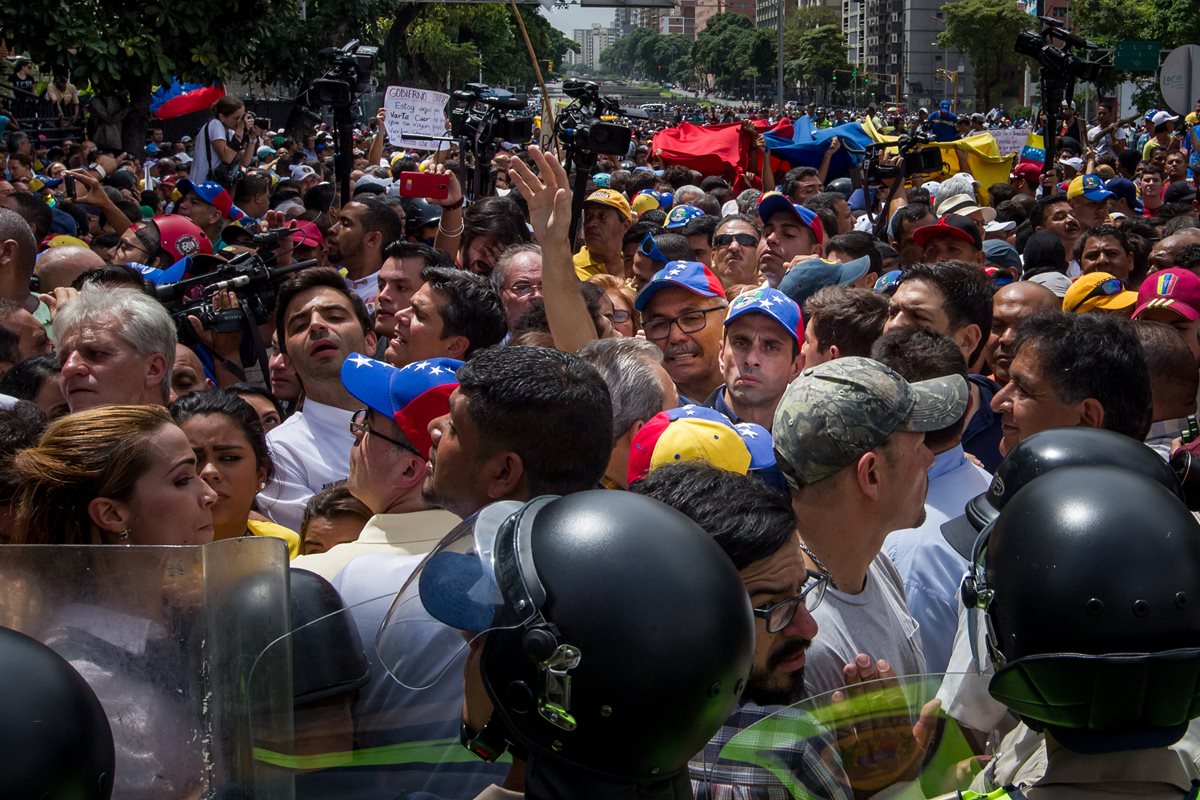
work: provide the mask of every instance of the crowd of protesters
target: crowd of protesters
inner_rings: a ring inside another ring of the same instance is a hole
[[[253,535],[284,540],[293,566],[325,577],[341,594],[364,641],[374,636],[393,592],[441,538],[494,503],[599,489],[642,494],[683,511],[727,550],[759,619],[749,680],[717,743],[785,704],[871,678],[945,672],[964,659],[959,583],[971,560],[948,545],[942,529],[987,491],[1007,455],[1044,430],[1076,427],[1106,429],[1165,461],[1194,438],[1200,379],[1200,236],[1197,114],[1147,113],[1141,141],[1102,105],[1094,125],[1066,110],[1050,166],[1016,165],[1008,182],[983,185],[970,173],[907,182],[894,196],[829,177],[826,165],[754,175],[752,188],[660,161],[641,122],[624,157],[601,157],[580,199],[557,156],[532,144],[500,142],[489,164],[452,149],[430,154],[392,147],[379,117],[354,137],[350,197],[335,198],[333,133],[264,130],[236,97],[223,97],[199,132],[168,143],[157,130],[143,153],[125,153],[95,138],[50,145],[12,129],[4,139],[0,203],[0,540],[20,544],[194,544]],[[464,688],[455,678],[418,704],[367,647],[368,681],[351,704],[360,746],[396,745],[458,736]],[[272,283],[263,314],[246,320],[250,305],[230,287],[163,301],[164,287],[242,264],[250,253],[274,267],[314,262]],[[385,790],[468,798],[504,776],[492,766],[427,766],[371,776]],[[913,120],[885,107],[880,131],[948,124],[959,138],[1008,122],[920,110]],[[816,797],[851,796],[836,770],[812,753],[796,773]],[[696,753],[695,785],[724,798],[763,775],[733,773],[715,790],[705,753]],[[462,163],[484,172],[495,192],[464,203]],[[446,192],[414,198],[402,188],[412,172],[439,177]],[[206,321],[207,313],[242,315],[231,328]],[[118,759],[118,784],[143,768]],[[582,210],[577,238],[569,236],[574,199]]]

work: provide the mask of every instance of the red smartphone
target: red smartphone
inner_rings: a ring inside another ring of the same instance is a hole
[[[448,177],[443,174],[439,174],[416,172],[402,172],[399,179],[400,183],[400,196],[439,199],[444,199],[448,197],[449,189]]]

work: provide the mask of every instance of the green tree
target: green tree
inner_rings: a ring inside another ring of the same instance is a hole
[[[706,27],[698,36],[692,50],[692,59],[698,68],[714,76],[718,85],[729,87],[768,77],[775,63],[775,44],[766,31],[754,28],[752,23],[743,15],[732,13],[721,13],[713,16]]]
[[[851,68],[846,56],[847,50],[844,35],[839,25],[821,24],[806,30],[798,31],[791,38],[791,49],[785,30],[785,78],[810,89],[821,88],[827,92],[836,72]]]
[[[976,86],[982,95],[984,108],[991,108],[993,92],[1000,85],[1002,67],[1016,58],[1013,45],[1019,33],[1035,25],[1037,21],[1012,0],[953,0],[942,7],[945,15],[946,29],[937,36],[938,47],[956,47],[967,53],[974,68]]]
[[[691,71],[691,56],[692,40],[681,34],[657,34],[646,38],[639,48],[638,55],[638,62],[644,74],[658,81],[668,80],[676,72],[680,63],[686,65],[689,72]]]
[[[1200,41],[1200,14],[1196,14],[1195,0],[1072,0],[1071,21],[1085,37],[1104,45],[1112,45],[1123,39],[1141,39],[1158,41],[1164,50]]]

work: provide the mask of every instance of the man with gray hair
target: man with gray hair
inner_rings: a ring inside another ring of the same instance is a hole
[[[170,390],[171,366],[175,357],[176,331],[170,316],[156,300],[135,289],[89,284],[55,314],[54,337],[59,344],[59,357],[62,365],[60,385],[71,412],[112,404],[166,405]]]
[[[531,243],[521,243],[509,247],[498,258],[489,278],[500,297],[507,317],[509,331],[513,330],[518,320],[526,313],[533,301],[542,296],[542,251],[539,245]]]
[[[703,197],[705,193],[699,186],[690,184],[679,187],[674,194],[673,205],[676,207],[686,205],[691,205],[697,200]]]
[[[600,374],[608,388],[612,403],[614,441],[611,455],[601,483],[606,489],[628,489],[628,460],[633,437],[655,414],[679,406],[679,397],[675,385],[661,364],[663,357],[661,349],[644,339],[623,337],[594,340],[580,349],[578,355],[594,367]]]
[[[893,531],[923,524],[928,470],[935,458],[925,444],[925,432],[941,430],[960,420],[967,408],[967,383],[959,374],[910,383],[876,360],[847,356],[804,371],[787,389],[776,410],[773,432],[777,463],[788,483],[803,550],[814,567],[829,576],[829,589],[816,617],[822,635],[812,646],[806,663],[806,689],[809,696],[829,691],[847,684],[847,665],[871,666],[858,657],[864,653],[886,663],[898,676],[923,673],[925,660],[919,634],[907,607],[902,579],[893,564],[881,551],[886,536]]]

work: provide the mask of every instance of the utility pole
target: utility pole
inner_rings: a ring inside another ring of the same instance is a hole
[[[778,15],[777,20],[777,105],[779,114],[783,115],[784,103],[784,90],[783,86],[784,76],[784,39],[785,5],[786,0],[777,0]]]
[[[937,76],[944,80],[949,81],[952,85],[953,93],[952,110],[957,113],[958,82],[959,76],[959,72],[938,68],[936,71]]]

